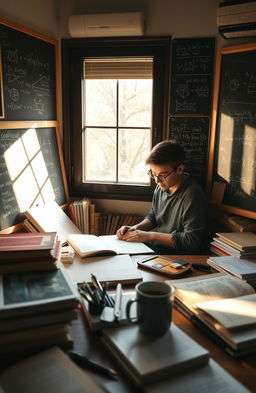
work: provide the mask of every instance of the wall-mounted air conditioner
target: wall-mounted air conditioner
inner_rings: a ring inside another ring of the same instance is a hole
[[[217,24],[220,34],[225,38],[232,38],[251,37],[256,35],[256,1],[249,0],[245,1],[234,0],[232,1],[226,1],[219,4],[217,16]]]
[[[69,32],[71,37],[96,37],[119,36],[139,36],[143,35],[144,28],[143,27],[143,13],[139,12],[131,12],[127,13],[103,14],[74,15],[69,17]]]

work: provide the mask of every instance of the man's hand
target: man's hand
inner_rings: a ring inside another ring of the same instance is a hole
[[[124,237],[126,233],[132,231],[136,230],[136,227],[134,226],[130,226],[124,225],[126,226],[123,226],[117,230],[116,235],[120,240],[124,240]]]
[[[151,241],[152,235],[152,234],[153,233],[140,230],[134,229],[128,229],[124,234],[121,239],[126,241],[129,242],[147,242]]]

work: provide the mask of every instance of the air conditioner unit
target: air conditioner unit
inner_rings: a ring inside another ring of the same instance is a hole
[[[256,35],[256,1],[248,0],[241,1],[237,0],[231,1],[226,1],[219,4],[217,16],[217,25],[219,29],[219,33],[225,38],[233,38],[252,37]]]
[[[130,12],[128,13],[100,14],[77,15],[73,15],[69,17],[69,32],[71,37],[96,37],[119,36],[139,36],[143,35],[143,13],[139,12]]]

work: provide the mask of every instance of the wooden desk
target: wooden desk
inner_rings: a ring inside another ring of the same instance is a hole
[[[252,392],[256,392],[256,354],[244,357],[238,360],[233,358],[227,354],[203,333],[178,311],[174,308],[173,317],[173,322],[197,342],[209,350],[211,356],[214,360]],[[117,369],[115,362],[114,363],[99,343],[100,332],[91,332],[82,315],[77,321],[73,321],[72,326],[72,330],[74,341],[74,349],[79,352],[88,356],[93,360],[97,361]],[[120,371],[119,383],[122,383],[122,393],[134,393],[141,391],[136,389]],[[154,274],[140,269],[144,280],[157,280],[162,281],[166,279],[166,275]],[[190,262],[206,263],[208,256],[196,256],[180,255],[176,258],[182,258]],[[93,379],[102,384],[110,381],[105,378],[97,376],[96,374],[90,373]],[[193,270],[189,276],[203,275],[205,273]]]

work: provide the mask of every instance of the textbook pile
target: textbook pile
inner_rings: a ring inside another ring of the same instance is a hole
[[[256,258],[256,234],[251,232],[229,232],[225,233],[216,233],[216,235],[213,239],[210,250],[215,254],[221,256],[234,256],[238,258]]]
[[[79,299],[78,295],[66,272],[62,269],[44,272],[30,272],[15,274],[8,274],[0,276],[0,344],[1,348],[0,357],[0,366],[6,366],[14,362],[27,356],[54,345],[57,345],[65,349],[72,347],[72,339],[70,335],[69,328],[70,320],[77,318],[76,309]]]
[[[49,232],[45,233],[23,233],[1,234],[0,237],[0,274],[11,273],[30,271],[56,270],[57,266],[56,264],[60,254],[61,247],[56,232]]]

